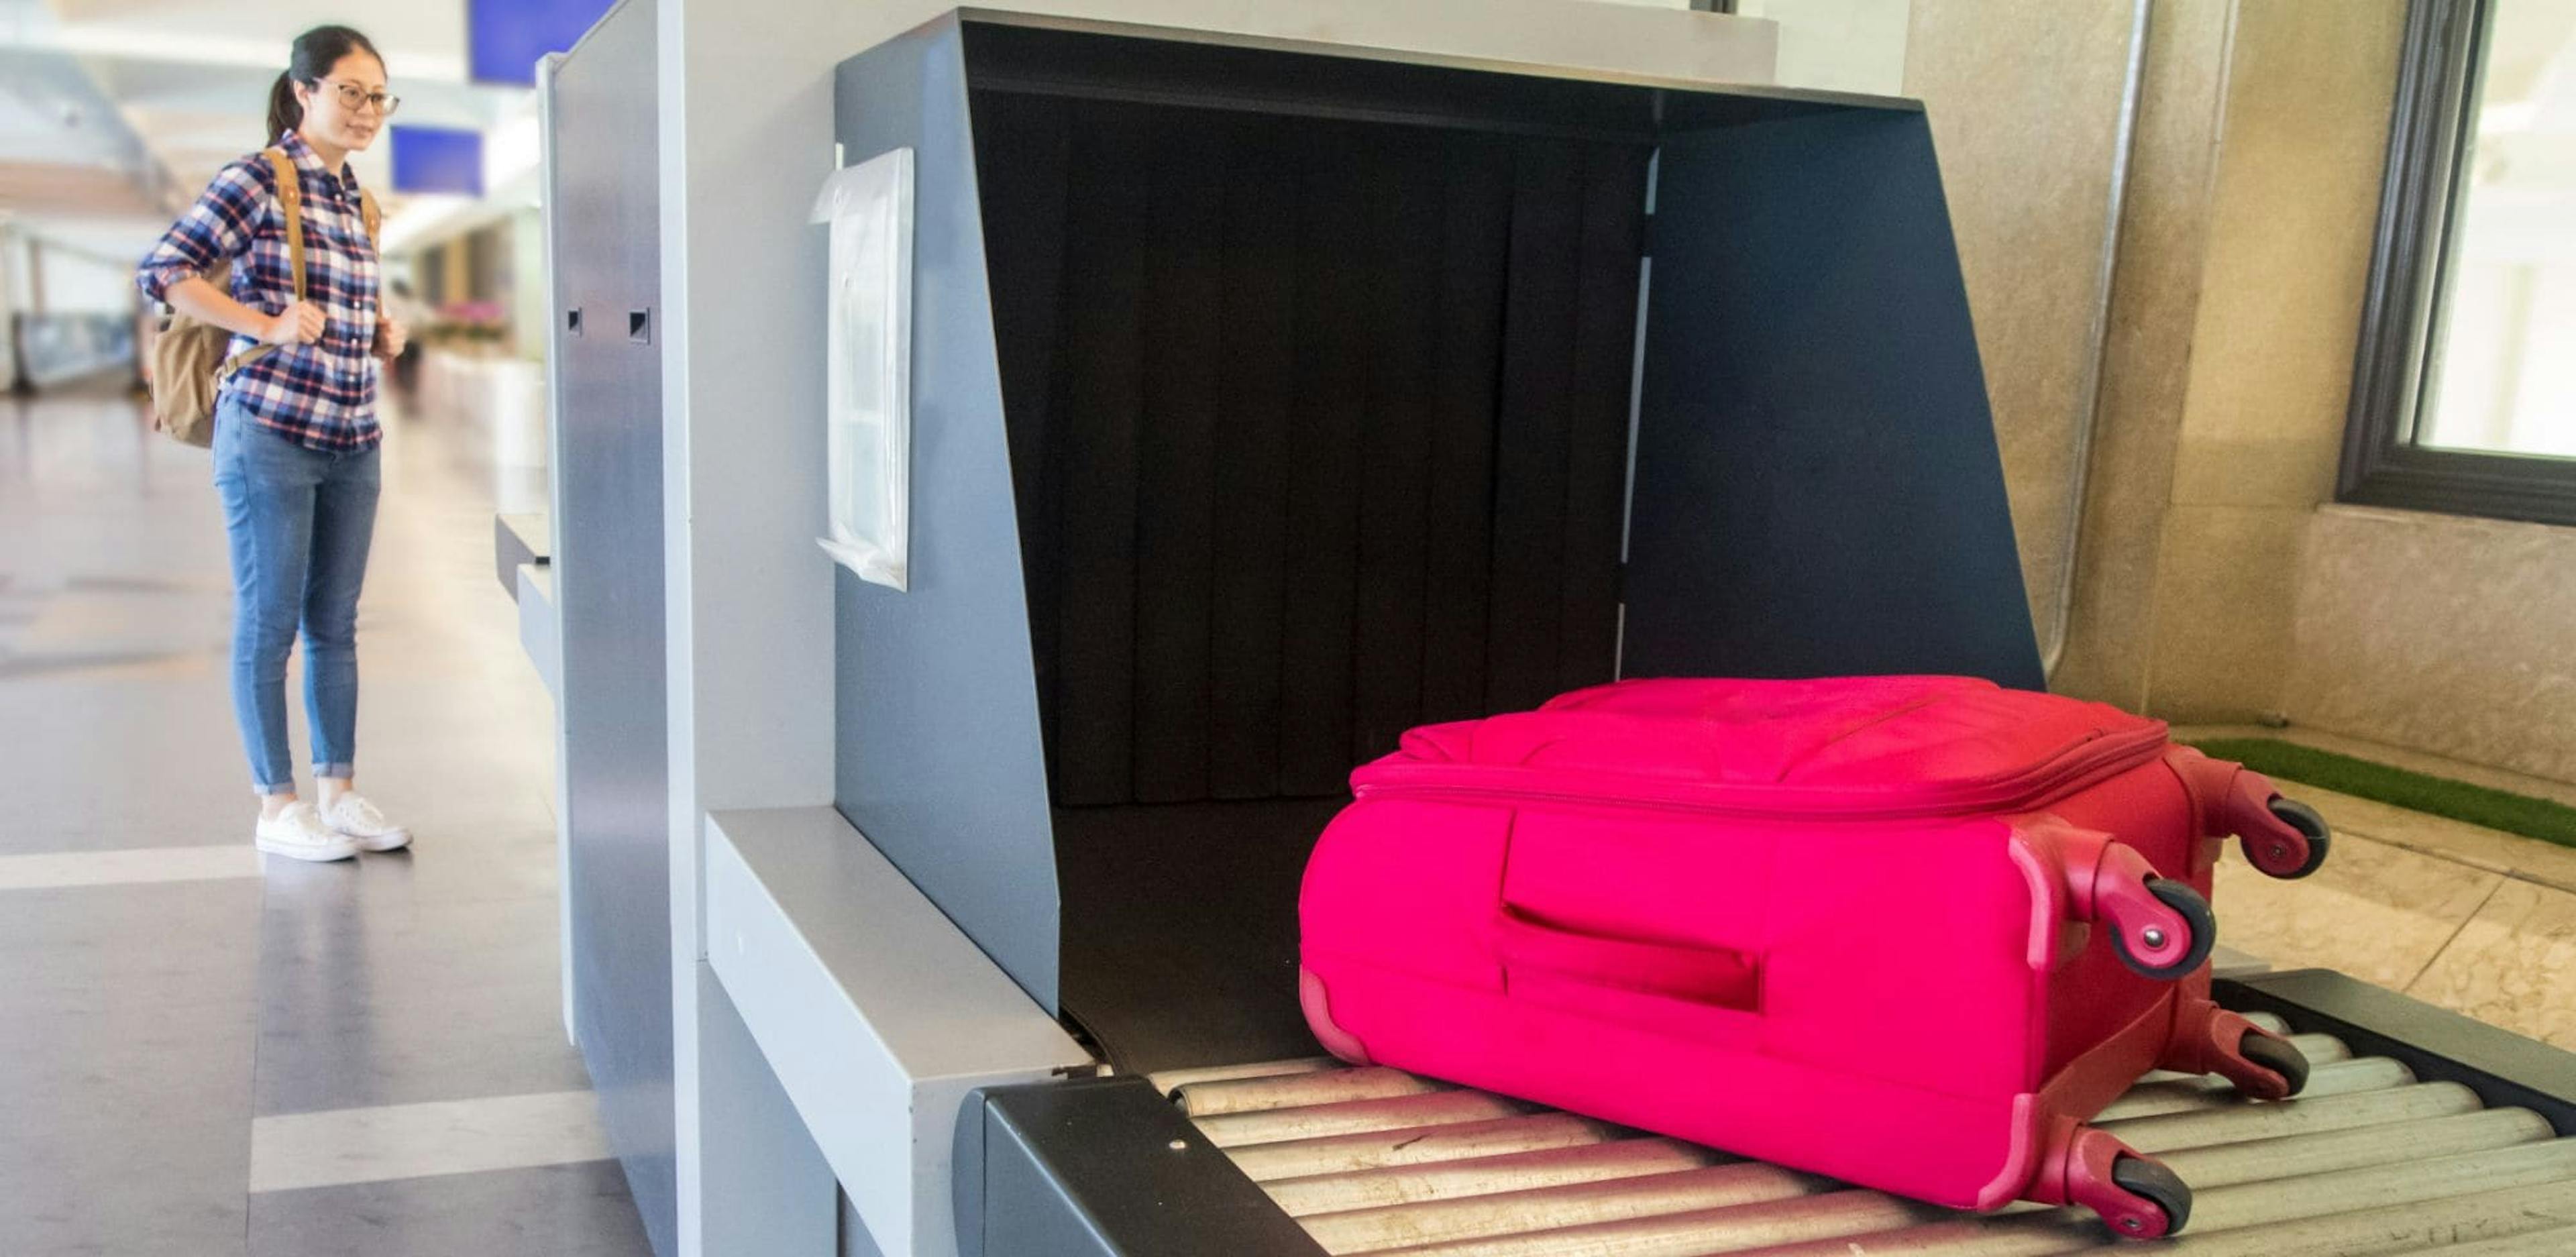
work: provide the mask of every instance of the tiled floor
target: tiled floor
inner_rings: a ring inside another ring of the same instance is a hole
[[[230,588],[206,455],[149,434],[120,393],[90,390],[25,404],[0,400],[0,826],[0,1252],[10,1257],[302,1257],[321,1254],[638,1255],[648,1251],[560,1019],[548,697],[519,649],[513,612],[489,566],[494,485],[479,430],[455,420],[397,422],[387,443],[386,486],[362,616],[361,786],[420,835],[414,852],[322,867],[262,859],[246,843],[253,810],[222,669]]]
[[[2282,967],[2331,967],[2564,1048],[2576,1049],[2576,850],[2293,783],[2283,789],[2315,805],[2338,831],[2332,859],[2306,882],[2273,883],[2234,858],[2221,863],[2217,898],[2224,942]],[[2177,731],[2183,736],[2278,736],[2384,763],[2576,804],[2576,787],[2304,729],[2196,728]]]

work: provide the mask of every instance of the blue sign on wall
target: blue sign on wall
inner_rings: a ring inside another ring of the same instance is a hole
[[[478,132],[427,127],[397,126],[391,127],[391,159],[393,191],[408,193],[450,193],[479,197],[484,191],[483,138]]]
[[[498,84],[534,85],[536,62],[545,54],[568,51],[611,6],[614,0],[468,0],[469,76],[476,82]]]

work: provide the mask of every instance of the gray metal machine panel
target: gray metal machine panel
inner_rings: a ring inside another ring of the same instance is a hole
[[[1166,1098],[1143,1078],[1129,1076],[1027,1086],[986,1088],[961,1113],[956,1147],[960,1257],[1319,1257],[1323,1251]]]
[[[2454,1081],[2470,1087],[2490,1106],[2528,1108],[2545,1118],[2560,1137],[2576,1137],[2576,1054],[2329,970],[2307,969],[2254,974],[2219,982],[2218,996],[2226,1007],[2277,1013],[2303,1029],[2332,1033],[2363,1054],[2390,1056],[2405,1061],[2420,1079]]]
[[[1626,600],[1625,675],[1780,676],[1931,672],[1979,675],[2024,689],[2043,687],[1982,372],[1927,121],[1912,110],[1849,108],[1667,135],[1660,154]]]
[[[902,146],[915,149],[916,179],[912,362],[913,416],[909,592],[898,592],[837,573],[837,807],[1039,1004],[1053,1013],[1058,1003],[1059,902],[1020,550],[996,356],[960,34],[953,15],[845,62],[837,72],[837,134],[851,165]]]
[[[701,1096],[722,1097],[722,1101],[700,1105],[700,1237],[707,1253],[733,1252],[821,1257],[842,1247],[840,1198],[830,1167],[713,967],[703,960],[695,965]]]
[[[663,573],[660,361],[650,325],[659,302],[654,0],[625,0],[554,70],[551,108],[554,184],[549,196],[558,310],[581,312],[581,328],[555,327],[562,405],[555,424],[562,551],[555,560],[564,654],[560,709],[565,739],[568,929],[576,1033],[649,1236],[666,1257],[676,1245]]]
[[[894,1257],[942,1257],[953,1250],[947,1146],[964,1096],[977,1087],[1031,1083],[1092,1065],[1092,1058],[843,816],[830,807],[714,811],[707,820],[703,883],[710,964],[775,1079],[805,1121],[806,1133],[846,1190],[876,1243]]]

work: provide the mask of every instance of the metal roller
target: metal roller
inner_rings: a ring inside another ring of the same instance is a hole
[[[1387,1068],[1358,1068],[1273,1076],[1187,1082],[1166,1093],[1175,1095],[1185,1114],[1195,1118],[1432,1093],[1455,1089],[1450,1085]]]
[[[2165,1159],[2183,1179],[2202,1190],[2392,1164],[2549,1139],[2548,1123],[2530,1110],[2498,1110],[2399,1126],[2380,1126],[2190,1151]],[[2108,1240],[2090,1212],[2029,1209],[1994,1218],[1965,1218],[1888,1237],[1886,1250],[1876,1238],[1864,1252],[1921,1252],[1979,1257],[2080,1251]],[[1480,1226],[1476,1234],[1498,1234],[1506,1229],[1550,1229],[1606,1219],[1536,1208],[1480,1223],[1467,1220],[1485,1200],[1457,1200],[1449,1205],[1454,1226]],[[1836,1193],[1857,1214],[1900,1210],[1910,1205],[1878,1193]],[[1343,1247],[1313,1225],[1322,1218],[1309,1218],[1309,1230],[1328,1252],[1370,1252],[1370,1247]],[[1679,1192],[1661,1199],[1668,1212],[1690,1207]],[[1728,1242],[1729,1225],[1704,1232],[1713,1245]],[[1619,1200],[1637,1200],[1639,1217],[1651,1195],[1640,1190]],[[1598,1208],[1586,1199],[1578,1208]]]
[[[2400,1253],[2428,1257],[2568,1257],[2576,1248],[2562,1247],[2576,1231],[2562,1224],[2576,1213],[2576,1189],[2552,1183],[2223,1231],[2208,1231],[2197,1218],[2185,1236],[2141,1244],[2110,1238],[2096,1221],[2070,1215],[2006,1228],[1987,1220],[1967,1219],[1852,1239],[1838,1238],[1734,1252],[1750,1257],[1848,1257],[1856,1251],[1869,1257],[2046,1257],[2087,1252],[2145,1257],[2395,1257]],[[2473,1238],[2469,1245],[2432,1249],[2423,1247],[2454,1236]]]
[[[2340,1038],[2325,1034],[2289,1034],[2278,1028],[2279,1018],[2269,1018],[2275,1033],[2284,1033],[2290,1043],[2299,1048],[2312,1066],[2352,1058],[2352,1051]],[[2163,1070],[2156,1070],[2141,1077],[2140,1084],[2151,1084],[2216,1076]],[[2260,1025],[2263,1019],[2255,1019]]]
[[[2576,1138],[2559,1140],[2335,1173],[2220,1188],[2195,1194],[2192,1229],[2214,1231],[2444,1198],[2511,1187],[2563,1183],[2576,1187]]]
[[[2070,1212],[2053,1211],[2045,1214],[2021,1215],[2009,1220],[1956,1215],[1948,1221],[1862,1235],[1845,1234],[1787,1245],[1703,1250],[1692,1257],[1740,1253],[1762,1257],[1844,1257],[1857,1251],[1871,1257],[2050,1257],[2098,1249],[2148,1253],[2155,1246],[2112,1239],[2088,1211],[2079,1219]]]
[[[2196,1221],[2190,1233],[2162,1243],[2130,1247],[2134,1252],[2181,1257],[2376,1257],[2421,1254],[2425,1257],[2565,1257],[2576,1252],[2576,1183],[2564,1182],[2459,1195],[2439,1200],[2386,1205],[2355,1212],[2204,1234]],[[2445,1247],[2429,1247],[2457,1240],[2467,1242]]]
[[[2422,1249],[2420,1257],[2564,1257],[2568,1254],[2576,1254],[2576,1227],[2568,1227],[2453,1245],[2436,1249]]]
[[[2424,1083],[2352,1095],[2298,1100],[2274,1104],[2243,1104],[2215,1110],[2096,1123],[2141,1152],[2151,1154],[2215,1144],[2305,1134],[2449,1116],[2481,1108],[2477,1095],[2458,1083]]]
[[[1852,1257],[2041,1257],[2090,1252],[2229,1257],[2375,1257],[2432,1250],[2440,1257],[2576,1257],[2576,1139],[2556,1139],[2544,1117],[2523,1109],[2485,1110],[2476,1094],[2455,1082],[2422,1083],[2398,1060],[2352,1057],[2338,1039],[2306,1035],[2298,1043],[2316,1064],[2302,1097],[2277,1104],[2244,1101],[2219,1077],[2155,1075],[2106,1110],[2100,1125],[2142,1152],[2163,1158],[2195,1191],[2193,1217],[2183,1237],[2143,1245],[2114,1238],[2089,1209],[2018,1204],[1991,1215],[1965,1214],[1799,1174],[1682,1142],[1375,1069],[1278,1069],[1232,1077],[1191,1077],[1178,1084],[1199,1126],[1329,1253],[1416,1257]]]
[[[2545,1121],[2522,1109],[2273,1139],[2168,1155],[2165,1159],[2187,1181],[2202,1191],[2248,1183],[2410,1162],[2455,1152],[2479,1151],[2547,1139],[2551,1133]],[[2090,1210],[2021,1203],[1984,1218],[1969,1217],[1869,1240],[1868,1252],[1972,1254],[1976,1257],[2081,1251],[2109,1240]],[[2208,1225],[2196,1217],[2194,1229]]]
[[[1708,1254],[1754,1251],[1773,1246],[1898,1229],[1949,1215],[1949,1211],[1869,1192],[1843,1191],[1787,1200],[1561,1229],[1385,1250],[1406,1257],[1704,1257]]]
[[[2198,1191],[2188,1232],[2177,1239],[2142,1245],[2114,1239],[2088,1209],[2069,1208],[1988,1218],[1962,1216],[1856,1241],[1842,1238],[1769,1248],[1711,1247],[1693,1256],[1751,1251],[1765,1257],[1841,1257],[1856,1248],[1871,1257],[2047,1257],[2100,1250],[2143,1254],[2188,1253],[2196,1257],[2286,1257],[2292,1252],[2318,1257],[2366,1257],[2414,1250],[2409,1241],[2357,1246],[2349,1237],[2436,1214],[2467,1220],[2495,1209],[2506,1188],[2520,1188],[2542,1203],[2563,1197],[2576,1208],[2576,1158],[2576,1141],[2560,1141],[2569,1147],[2543,1155],[2548,1145]],[[2355,1230],[2344,1223],[2365,1212],[2381,1220]],[[2530,1226],[2553,1225],[2558,1216],[2544,1212]]]
[[[2289,1035],[2289,1040],[2314,1067],[2353,1059],[2354,1054],[2345,1042],[2332,1035]],[[2138,1087],[2146,1088],[2181,1082],[2197,1083],[2206,1086],[2234,1086],[2221,1075],[2158,1070],[2149,1072],[2140,1078]]]
[[[1544,1114],[1423,1129],[1370,1132],[1228,1149],[1228,1156],[1256,1182],[1353,1172],[1377,1168],[1424,1165],[1607,1142],[1625,1133],[1609,1123],[1562,1113]]]
[[[2157,1083],[2143,1083],[2104,1108],[2095,1118],[2101,1122],[2232,1107],[2242,1102],[2232,1083],[2215,1075]],[[2315,1068],[2298,1099],[2302,1100],[2393,1088],[2416,1082],[2416,1077],[2404,1063],[2384,1056],[2334,1062]]]
[[[1736,1160],[1714,1150],[1672,1139],[1639,1138],[1415,1167],[1386,1168],[1271,1182],[1264,1186],[1272,1199],[1293,1216],[1444,1200],[1681,1171]]]
[[[1233,1114],[1199,1120],[1198,1125],[1211,1142],[1222,1148],[1253,1144],[1464,1123],[1527,1114],[1536,1106],[1480,1092],[1448,1091],[1435,1093],[1317,1105],[1305,1108]]]
[[[2287,1035],[2293,1033],[2290,1025],[2282,1018],[2274,1014],[2266,1012],[2249,1012],[2242,1014],[2247,1021],[2274,1034]]]
[[[2352,1059],[2354,1054],[2347,1044],[2339,1038],[2325,1034],[2294,1034],[2287,1037],[2289,1043],[2298,1048],[2312,1066]]]
[[[2545,1119],[2525,1109],[2494,1109],[2429,1120],[2189,1149],[2161,1154],[2168,1166],[2196,1189],[2281,1179],[2515,1146],[2548,1140],[2554,1133]]]
[[[2548,1138],[2549,1128],[2537,1115],[2523,1110],[2502,1110],[2456,1118],[2271,1140],[2210,1150],[2198,1166],[2189,1152],[2169,1156],[2168,1163],[2199,1191],[2201,1200],[2249,1210],[2284,1207],[2278,1201],[2261,1195],[2226,1196],[2222,1190],[2238,1184],[2283,1188],[2273,1196],[2302,1201],[2351,1199],[2353,1192],[2343,1179],[2330,1172],[2388,1166],[2409,1173],[2423,1159],[2465,1144],[2479,1150]],[[2136,1247],[2108,1236],[2090,1209],[2025,1206],[1984,1218],[1937,1211],[1944,1220],[1871,1236],[1861,1250],[1871,1257],[1894,1254],[1946,1257],[2048,1257],[2106,1246]],[[1827,1231],[1822,1239],[1777,1250],[1779,1257],[1842,1257],[1860,1231]],[[1863,1205],[1897,1207],[1905,1202],[1878,1193],[1853,1191],[1835,1194],[1859,1213]],[[1723,1218],[1709,1229],[1707,1254],[1739,1251]],[[2209,1209],[2196,1204],[2192,1229],[2195,1233],[2229,1224],[2211,1220]],[[2228,1162],[2215,1155],[2260,1149],[2261,1155]],[[2452,1183],[2484,1168],[2474,1165],[2453,1170]],[[1772,1257],[1773,1248],[1757,1250]]]
[[[1329,1056],[1233,1065],[1166,1070],[1146,1075],[1148,1082],[1164,1095],[1169,1096],[1179,1089],[1196,1083],[1325,1072],[1345,1068],[1343,1063]]]
[[[1512,1233],[1548,1230],[1797,1198],[1828,1189],[1832,1181],[1759,1163],[1744,1163],[1593,1183],[1575,1184],[1457,1200],[1421,1203],[1314,1216],[1300,1220],[1310,1236],[1331,1254],[1369,1253],[1415,1245]]]

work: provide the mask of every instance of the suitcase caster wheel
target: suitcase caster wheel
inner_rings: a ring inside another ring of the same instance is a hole
[[[2179,1233],[2187,1224],[2192,1209],[2193,1191],[2171,1169],[2159,1162],[2123,1155],[2114,1161],[2111,1177],[2114,1185],[2128,1198],[2096,1207],[2113,1233],[2123,1238],[2154,1239]]]
[[[2248,859],[2267,875],[2283,880],[2297,880],[2313,874],[2327,859],[2333,839],[2330,828],[2321,815],[2308,805],[2285,797],[2274,797],[2266,804],[2270,815],[2295,830],[2305,839],[2306,859],[2295,864],[2288,863],[2294,852],[2287,842],[2248,836],[2243,840]]]
[[[2181,919],[2188,936],[2178,957],[2172,954],[2173,941],[2165,937],[2166,926],[2150,923],[2131,927],[2125,922],[2111,932],[2113,945],[2123,963],[2136,973],[2151,979],[2170,982],[2196,972],[2208,958],[2217,938],[2217,921],[2208,900],[2187,883],[2156,877],[2145,884],[2150,894]],[[2169,957],[2161,965],[2144,958],[2140,955]]]
[[[2310,1075],[2310,1065],[2301,1050],[2290,1042],[2259,1031],[2248,1030],[2240,1042],[2238,1054],[2253,1065],[2279,1075],[2288,1085],[2280,1098],[2294,1097],[2302,1092]],[[2245,1090],[2243,1081],[2239,1080],[2239,1090]]]

